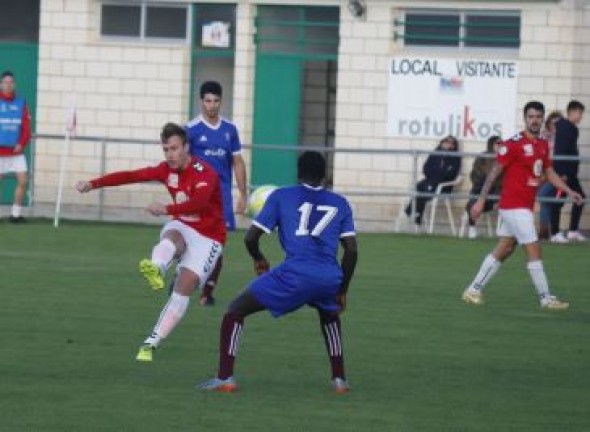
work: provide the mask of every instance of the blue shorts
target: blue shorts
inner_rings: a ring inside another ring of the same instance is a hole
[[[338,311],[339,307],[336,298],[340,288],[342,277],[340,269],[323,269],[314,271],[309,267],[304,271],[299,270],[287,264],[283,263],[252,281],[248,289],[254,296],[275,318],[298,309],[307,304],[325,311]]]

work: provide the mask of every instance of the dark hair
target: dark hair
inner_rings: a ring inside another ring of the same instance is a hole
[[[186,133],[185,129],[175,123],[169,122],[164,125],[161,132],[160,137],[162,143],[164,143],[173,136],[177,136],[181,138],[183,145],[187,140]]]
[[[495,150],[493,150],[493,146],[498,142],[501,141],[501,137],[498,135],[493,135],[489,137],[487,141],[487,152],[491,153]]]
[[[10,77],[14,78],[14,75],[12,71],[11,71],[8,70],[3,72],[0,79],[4,79],[6,77]]]
[[[206,93],[207,94],[212,94],[217,96],[222,97],[222,87],[220,83],[216,81],[206,81],[201,85],[200,90],[200,98],[203,99]]]
[[[451,141],[452,142],[454,147],[451,151],[457,151],[459,147],[459,143],[457,139],[457,138],[452,135],[449,135],[441,139],[437,148],[437,150],[441,149],[442,148],[442,144],[447,141]]]
[[[538,101],[529,101],[524,107],[523,111],[523,115],[526,117],[527,112],[531,109],[533,109],[537,111],[541,111],[544,115],[545,111],[545,109],[544,104]]]
[[[568,103],[567,108],[567,109],[568,114],[570,111],[577,110],[583,111],[585,110],[585,106],[580,102],[577,100],[572,100]]]
[[[298,157],[298,179],[304,181],[310,181],[319,184],[325,178],[326,170],[326,165],[324,157],[319,152],[313,151],[305,151]]]
[[[544,125],[545,129],[549,129],[553,126],[552,122],[559,119],[563,117],[563,116],[562,112],[558,110],[554,110],[549,113],[546,118]]]

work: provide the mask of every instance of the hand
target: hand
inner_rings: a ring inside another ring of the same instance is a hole
[[[154,202],[149,205],[146,210],[148,212],[152,215],[154,216],[158,216],[167,215],[167,212],[166,205],[162,203],[158,202]]]
[[[75,187],[81,193],[86,193],[92,190],[92,184],[88,181],[78,181]]]
[[[22,153],[23,149],[22,145],[21,144],[17,144],[13,149],[13,153],[15,154],[19,154]]]
[[[576,204],[578,205],[582,205],[584,200],[584,199],[579,193],[570,190],[568,193],[568,197]]]
[[[470,213],[473,220],[475,221],[481,216],[484,206],[484,201],[480,199],[478,199],[471,208]]]
[[[337,303],[340,309],[339,308],[339,312],[340,314],[344,312],[346,308],[347,301],[346,292],[342,292],[338,294],[337,295]]]
[[[244,214],[246,210],[247,202],[247,195],[245,194],[241,194],[241,192],[237,200],[236,207],[236,213],[239,214]]]
[[[254,270],[257,275],[261,275],[269,271],[270,267],[270,266],[269,262],[265,259],[261,259],[263,260],[255,260],[254,263]]]

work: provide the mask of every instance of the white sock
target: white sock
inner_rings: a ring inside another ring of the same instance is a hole
[[[164,339],[168,336],[185,314],[188,306],[190,297],[173,292],[170,297],[167,303],[162,310],[159,318],[153,330],[152,335],[149,336],[144,343],[149,344],[155,347]]]
[[[543,265],[541,260],[534,261],[527,262],[527,268],[536,290],[540,298],[546,297],[550,294],[549,291],[548,281],[546,275],[544,271]]]
[[[174,243],[168,238],[164,238],[153,248],[152,252],[151,261],[159,267],[162,274],[165,274],[170,264],[174,257],[176,250]]]
[[[21,206],[14,204],[13,203],[11,210],[11,215],[14,217],[20,217],[21,215],[22,210],[22,206]]]
[[[474,279],[469,286],[469,290],[483,291],[484,287],[500,268],[501,262],[495,259],[495,258],[492,254],[488,254],[483,261],[479,270],[477,274]]]

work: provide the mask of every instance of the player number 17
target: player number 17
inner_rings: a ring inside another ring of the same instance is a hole
[[[314,205],[308,202],[304,202],[297,210],[301,213],[300,217],[298,229],[296,230],[295,235],[300,236],[304,236],[308,235],[315,236],[319,236],[324,230],[336,215],[338,211],[336,207],[324,205],[319,205],[315,206],[317,211],[325,213],[310,233],[309,228],[309,220],[311,213],[314,209]]]

